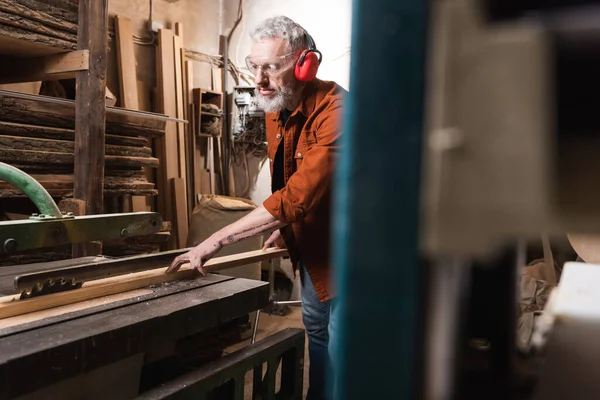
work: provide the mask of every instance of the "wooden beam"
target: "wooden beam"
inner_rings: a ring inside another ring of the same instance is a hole
[[[10,13],[14,15],[19,15],[27,18],[32,21],[36,21],[50,27],[56,28],[65,31],[70,32],[76,35],[78,29],[77,24],[70,21],[62,17],[46,11],[47,10],[37,8],[38,4],[34,4],[34,7],[22,5],[18,1],[10,0],[0,0],[0,10]]]
[[[77,72],[77,96],[76,100],[74,170],[75,171],[74,198],[84,200],[86,204],[86,214],[91,215],[103,213],[103,200],[105,137],[106,110],[105,102],[107,66],[108,18],[108,0],[79,0],[79,25],[77,49],[82,50],[88,49],[91,61],[89,70]],[[91,255],[101,249],[91,249],[83,244],[75,253],[79,256]]]
[[[67,153],[72,154],[74,151],[74,142],[72,141],[46,139],[15,136],[10,136],[0,135],[0,149],[27,150],[61,153]],[[141,147],[114,145],[105,145],[105,155],[110,155],[130,157],[152,157],[152,150],[148,147]]]
[[[70,28],[66,28],[66,30],[72,30],[73,25],[77,30],[78,16],[77,11],[79,7],[70,5],[65,6],[66,2],[56,2],[45,0],[2,0],[7,3],[12,7],[17,7],[17,5],[28,9],[42,18],[46,21],[51,20],[47,16],[53,17],[59,21],[69,22],[73,24]],[[33,16],[32,19],[36,19]]]
[[[51,38],[56,38],[68,42],[76,43],[77,34],[43,24],[38,21],[32,20],[24,16],[14,14],[0,10],[0,24],[21,29]]]
[[[185,124],[181,123],[177,123],[179,171],[179,178],[175,179],[174,184],[174,200],[173,204],[178,236],[177,239],[178,247],[182,248],[186,246],[188,232],[189,216],[188,202],[189,202],[187,189],[188,187],[188,158],[187,151],[188,147],[187,132]],[[185,73],[184,69],[185,65],[183,61],[184,56],[183,47],[183,25],[177,22],[175,25],[176,34],[174,38],[175,85],[177,110],[176,117],[182,121],[185,117],[187,106],[185,102]]]
[[[22,124],[26,123],[62,128],[72,129],[75,124],[76,112],[79,107],[77,103],[70,100],[13,92],[5,90],[0,90],[0,120]],[[128,135],[148,137],[158,137],[163,135],[166,121],[164,116],[151,113],[132,110],[127,110],[115,107],[102,107],[105,112],[104,123],[107,133],[119,135]],[[94,68],[98,69],[97,63],[93,63]],[[77,74],[87,73],[86,71],[82,71]],[[105,105],[103,97],[101,104]]]
[[[0,121],[0,136],[15,136],[68,141],[74,141],[75,134],[73,129],[56,128],[33,125],[15,123]],[[132,146],[137,147],[145,147],[148,143],[147,139],[141,137],[125,136],[120,136],[105,134],[106,145]]]
[[[187,241],[189,226],[187,210],[187,202],[181,201],[181,199],[186,199],[186,192],[185,181],[181,178],[173,178],[173,199],[176,199],[173,203],[175,218],[175,226],[177,234],[177,248],[185,248],[187,245]]]
[[[118,15],[115,18],[115,27],[117,47],[117,57],[119,69],[120,99],[120,103],[121,107],[134,110],[139,110],[139,102],[137,86],[136,61],[134,54],[133,29],[131,19]]]
[[[75,78],[77,72],[89,69],[89,50],[80,50],[64,53],[30,58],[12,57],[0,57],[0,84],[64,79]]]
[[[82,288],[23,300],[19,300],[19,295],[0,297],[0,319],[56,307],[120,293],[179,280],[200,278],[200,273],[196,270],[190,268],[189,264],[183,264],[177,273],[165,274],[166,266],[150,270],[93,281],[84,284]],[[270,248],[266,250],[259,250],[213,258],[205,263],[205,269],[209,272],[213,272],[285,256],[288,254],[286,249]]]
[[[172,203],[173,179],[179,177],[178,143],[177,124],[173,122],[167,122],[164,136],[156,141],[156,154],[160,161],[160,166],[157,172],[157,187],[159,191],[158,202],[158,211],[166,221],[174,221],[174,216]],[[176,103],[174,50],[174,34],[172,30],[166,29],[160,29],[158,33],[158,45],[156,53],[157,61],[157,111],[170,117],[176,117],[177,110]],[[177,244],[175,234],[169,240],[168,248],[174,249]]]
[[[188,59],[184,64],[185,99],[186,113],[186,119],[188,123],[186,127],[187,151],[188,159],[187,163],[188,205],[188,212],[189,222],[191,222],[193,212],[196,202],[195,198],[199,188],[197,184],[197,178],[200,172],[195,168],[196,164],[196,143],[193,107],[193,96],[192,92],[193,86],[193,63]],[[183,54],[186,51],[182,49]]]

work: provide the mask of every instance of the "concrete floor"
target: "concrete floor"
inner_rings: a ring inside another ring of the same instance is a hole
[[[286,328],[304,328],[301,318],[301,307],[290,307],[291,312],[287,316],[270,315],[266,313],[261,313],[257,332],[256,343],[263,338]],[[306,397],[308,386],[308,371],[309,361],[307,347],[305,348],[304,365],[303,399]],[[227,348],[224,353],[228,354],[231,353],[251,343],[251,331],[249,337],[243,341]],[[246,386],[245,399],[252,399],[252,370],[246,376]],[[254,321],[255,315],[251,315],[252,321]],[[307,344],[308,339],[305,340]]]

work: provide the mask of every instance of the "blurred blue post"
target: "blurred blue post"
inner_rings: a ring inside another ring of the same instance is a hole
[[[416,399],[420,396],[422,353],[422,316],[423,300],[418,254],[418,227],[420,172],[423,118],[425,59],[428,8],[425,0],[353,0],[353,19],[350,92],[345,111],[343,148],[336,178],[334,210],[334,263],[341,311],[339,345],[334,362],[339,373],[339,378],[336,398],[342,400]]]

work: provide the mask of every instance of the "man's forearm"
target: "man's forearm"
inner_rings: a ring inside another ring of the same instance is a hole
[[[242,218],[214,233],[211,237],[218,245],[223,246],[237,242],[243,239],[273,231],[287,225],[274,218],[262,205],[257,208]]]

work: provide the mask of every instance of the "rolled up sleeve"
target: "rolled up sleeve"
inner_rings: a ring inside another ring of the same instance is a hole
[[[316,133],[317,141],[310,149],[303,154],[303,161],[299,168],[290,178],[284,188],[275,192],[262,203],[265,209],[281,222],[289,224],[300,221],[330,193],[333,178],[334,166],[340,147],[339,140],[341,132],[341,105],[339,100],[335,100],[323,111],[316,126]]]

